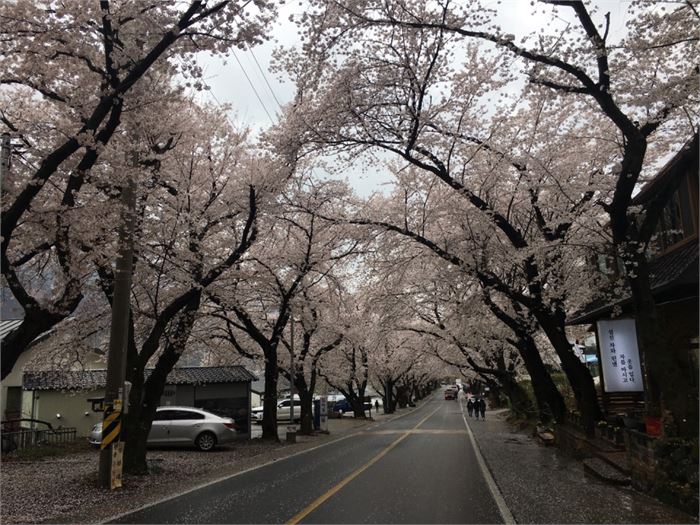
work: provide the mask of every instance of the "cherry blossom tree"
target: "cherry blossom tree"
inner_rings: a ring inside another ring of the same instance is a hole
[[[2,127],[20,141],[25,153],[10,179],[3,181],[3,194],[0,256],[3,278],[25,311],[24,323],[6,339],[2,359],[3,378],[32,340],[72,313],[81,301],[85,273],[80,267],[87,257],[76,250],[75,223],[65,218],[79,215],[84,203],[81,194],[122,122],[126,108],[144,103],[143,94],[154,87],[148,84],[157,76],[166,85],[175,73],[182,73],[199,87],[200,69],[188,57],[201,50],[224,54],[231,46],[259,42],[274,9],[264,2],[202,1],[154,5],[145,1],[112,3],[106,0],[99,2],[12,2],[3,4],[0,11],[2,70],[0,85]],[[38,257],[56,259],[53,269],[57,289],[51,297],[40,297],[23,282],[19,268]],[[160,89],[160,96],[172,96]]]
[[[277,389],[281,358],[279,348],[291,318],[302,313],[304,306],[303,293],[311,294],[311,290],[331,277],[333,271],[358,250],[359,241],[348,234],[348,230],[323,219],[320,213],[333,211],[329,207],[345,189],[341,184],[333,182],[318,183],[305,177],[291,179],[288,189],[280,198],[275,209],[267,214],[260,233],[266,240],[257,245],[250,258],[230,280],[221,283],[208,294],[210,300],[219,306],[218,317],[227,325],[229,340],[236,350],[243,354],[249,351],[245,341],[250,340],[261,349],[265,362],[265,389],[263,405],[262,439],[277,440]],[[302,328],[310,330],[312,325],[308,323]],[[303,378],[297,374],[297,381],[302,384]]]
[[[200,317],[204,294],[235,269],[257,237],[259,208],[266,206],[288,175],[283,164],[276,165],[270,158],[253,151],[245,132],[234,130],[221,110],[198,106],[187,100],[169,104],[169,117],[162,117],[162,132],[169,136],[176,132],[177,141],[173,148],[154,162],[150,173],[150,184],[143,186],[137,200],[138,222],[135,251],[137,255],[132,290],[131,326],[127,349],[126,377],[132,384],[129,399],[129,410],[124,422],[125,453],[124,464],[126,472],[146,473],[146,441],[167,377],[185,350],[194,326]],[[107,262],[97,267],[100,283],[107,298],[111,301],[114,278],[111,265]],[[143,136],[141,140],[148,145],[156,136]]]
[[[341,319],[341,296],[337,290],[329,286],[329,280],[325,279],[324,285],[319,283],[312,288],[303,290],[296,300],[289,332],[282,337],[282,342],[289,352],[289,362],[280,364],[281,375],[292,381],[300,399],[300,425],[299,432],[303,434],[311,434],[313,430],[313,400],[319,376],[322,376],[321,364],[327,355],[338,348],[345,339],[344,330],[345,325]],[[295,323],[298,328],[296,337],[292,329]],[[301,344],[298,343],[297,335],[301,335]],[[298,323],[294,320],[299,316]]]
[[[368,312],[362,305],[362,288],[353,290],[352,294],[346,292],[340,313],[344,321],[346,328],[343,338],[336,351],[323,357],[320,363],[319,375],[335,390],[341,393],[350,404],[355,418],[362,418],[366,417],[364,406],[365,395],[370,375],[368,349],[376,335],[368,317]],[[359,273],[357,269],[348,280],[356,283],[359,279]]]
[[[363,134],[351,134],[348,127],[333,135],[332,143],[348,145],[348,138],[374,146],[379,138],[383,147],[425,168],[468,197],[477,208],[489,210],[473,198],[474,190],[449,173],[454,159],[439,153],[435,144],[424,139],[438,128],[441,135],[460,136],[462,124],[472,124],[473,111],[454,115],[449,126],[434,122],[450,97],[438,95],[452,72],[447,64],[457,48],[468,57],[464,61],[481,92],[453,90],[452,100],[466,101],[487,92],[497,93],[509,82],[526,77],[532,91],[584,110],[588,124],[602,133],[582,133],[579,144],[595,143],[603,152],[613,146],[614,160],[601,168],[607,190],[596,200],[609,217],[615,251],[623,262],[636,313],[639,341],[646,365],[648,399],[652,413],[660,413],[662,406],[676,416],[668,421],[668,431],[695,434],[695,408],[688,406],[684,390],[675,386],[682,376],[678,356],[664,345],[649,276],[648,247],[665,202],[672,190],[670,185],[641,207],[632,206],[632,196],[645,174],[652,174],[664,152],[681,147],[697,130],[697,67],[689,57],[696,55],[698,10],[694,2],[659,3],[642,0],[630,3],[630,21],[622,39],[610,35],[611,17],[577,0],[542,0],[534,5],[550,20],[540,33],[519,38],[502,30],[494,20],[494,12],[475,1],[467,5],[435,4],[399,0],[394,2],[366,2],[320,1],[303,22],[308,29],[305,52],[315,60],[304,78],[307,96],[313,85],[333,89],[335,100],[345,100],[355,126],[360,121]],[[558,351],[578,399],[593,403],[588,379],[565,350],[566,342],[560,331],[562,311],[549,320],[540,306],[531,305],[533,312]],[[382,131],[368,117],[383,93],[390,96],[382,100],[390,106],[398,100],[407,111],[395,114],[392,127]],[[353,88],[340,90],[340,83],[328,82],[327,59],[340,55],[344,57],[335,79]],[[357,50],[364,48],[386,58],[383,64],[371,69],[365,68]],[[517,246],[521,243],[498,214],[492,214],[494,222]],[[394,74],[395,83],[382,73],[403,60],[405,74]],[[469,136],[489,148],[490,139],[477,127]],[[589,430],[595,412],[581,406]],[[324,121],[338,125],[338,112]],[[685,163],[698,156],[689,150]],[[550,228],[548,235],[558,235],[559,228]],[[428,82],[439,71],[440,81]],[[567,20],[564,28],[555,21]],[[364,88],[365,97],[356,96]]]

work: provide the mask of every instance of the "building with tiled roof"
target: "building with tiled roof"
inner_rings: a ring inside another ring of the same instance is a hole
[[[76,427],[78,435],[87,436],[94,425],[102,419],[102,413],[97,411],[104,394],[106,369],[88,370],[67,370],[25,371],[22,378],[23,402],[28,408],[31,418],[50,422],[55,427]],[[250,384],[258,378],[242,366],[177,367],[170,372],[159,405],[193,406],[236,419],[242,438],[249,436],[251,396]],[[144,375],[149,376],[152,370],[147,368]]]
[[[106,381],[106,369],[97,370],[74,370],[28,371],[23,374],[23,389],[28,390],[92,390],[104,388]],[[255,381],[256,377],[242,366],[214,366],[212,367],[189,367],[173,369],[168,376],[166,384],[171,385],[197,385],[220,384]],[[149,377],[153,369],[145,369],[145,378]]]
[[[662,213],[651,248],[650,273],[652,291],[663,330],[673,349],[674,356],[688,371],[687,383],[678,387],[689,390],[689,395],[697,401],[698,389],[698,318],[699,314],[698,219],[698,135],[696,134],[633,199],[632,205],[644,205],[652,197],[665,194],[669,195]],[[600,334],[600,327],[605,325],[607,333],[616,321],[634,319],[634,310],[630,291],[616,296],[601,289],[600,297],[581,310],[569,315],[567,325],[588,325],[587,353],[595,352],[601,365],[607,367],[608,374],[619,374],[621,381],[628,379],[627,369],[615,364],[620,350],[611,350],[614,346],[607,334]],[[628,386],[629,380],[619,389],[610,387],[602,379],[600,395],[605,413],[644,414],[644,384],[640,369],[636,388],[624,391]],[[621,266],[614,255],[596,260],[598,269],[613,279],[619,278]],[[605,347],[602,353],[599,346]]]

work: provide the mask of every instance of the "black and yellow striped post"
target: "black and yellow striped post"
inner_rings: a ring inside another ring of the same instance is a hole
[[[106,453],[110,457],[109,468],[109,488],[113,490],[122,486],[122,461],[124,446],[120,440],[122,417],[122,406],[121,399],[114,399],[113,403],[106,406],[104,411],[102,435],[100,447],[102,451],[109,449]]]
[[[116,407],[113,405],[105,407],[103,420],[102,435],[100,448],[104,449],[119,439],[121,431],[121,407]]]

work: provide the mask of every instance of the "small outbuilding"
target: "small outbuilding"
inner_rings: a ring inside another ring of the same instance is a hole
[[[76,427],[78,436],[87,436],[94,425],[102,419],[102,413],[92,409],[103,396],[106,382],[106,370],[43,371],[25,371],[22,380],[23,396],[32,418],[49,422],[55,427]],[[255,376],[242,366],[216,366],[175,368],[170,373],[160,402],[161,406],[173,405],[197,407],[235,420],[242,439],[250,438],[250,424],[251,382],[256,380]],[[150,374],[152,370],[146,369],[146,376]]]

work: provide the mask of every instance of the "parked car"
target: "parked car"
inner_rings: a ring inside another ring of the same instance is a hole
[[[289,420],[290,418],[291,407],[289,398],[281,401],[277,405],[277,420]],[[263,406],[259,406],[251,409],[251,420],[257,423],[262,423],[263,417]],[[294,401],[294,420],[299,422],[301,413],[301,402],[296,395]]]
[[[190,407],[167,406],[157,408],[150,432],[146,444],[160,446],[171,445],[194,446],[202,451],[208,451],[218,445],[232,442],[236,440],[236,428],[233,419],[221,417],[201,409]],[[89,441],[92,445],[99,446],[102,438],[102,421],[94,426],[89,437]]]
[[[332,409],[337,412],[344,413],[349,412],[353,412],[353,408],[351,403],[347,399],[343,399],[335,402]],[[369,411],[373,407],[371,400],[366,397],[363,406],[364,411]]]

